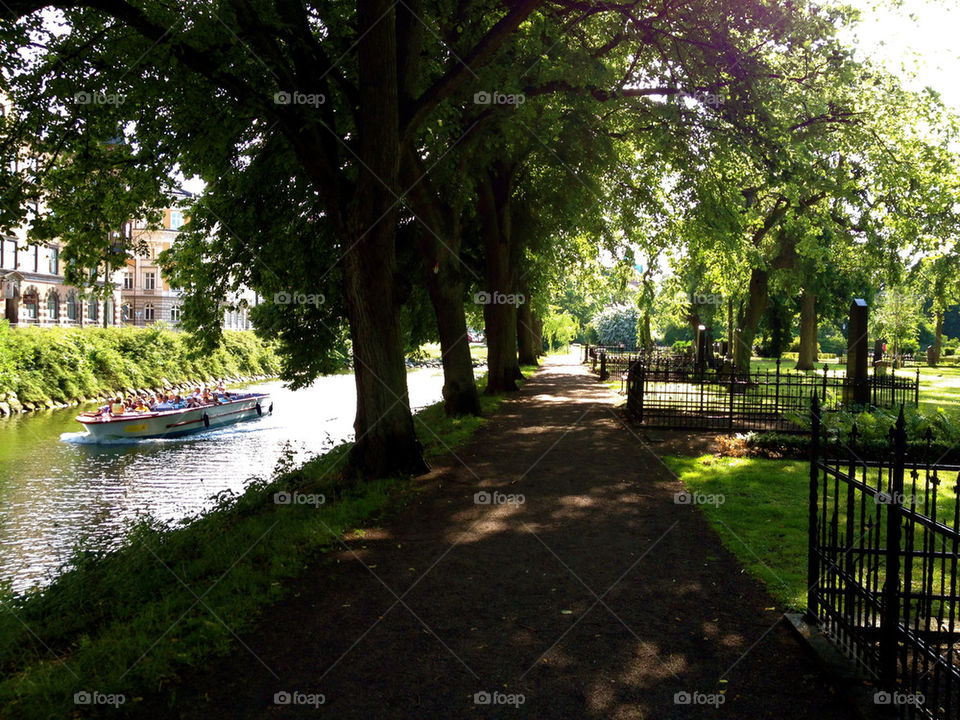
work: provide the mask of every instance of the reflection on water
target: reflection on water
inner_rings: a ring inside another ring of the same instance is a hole
[[[352,439],[355,408],[355,388],[352,374],[320,378],[313,386],[293,392],[276,382],[258,384],[250,388],[271,393],[276,410],[273,415],[176,439],[121,439],[108,443],[94,443],[75,420],[76,408],[22,415],[0,422],[0,581],[10,581],[17,591],[46,582],[69,556],[73,546],[84,536],[95,545],[109,547],[129,523],[144,513],[167,522],[186,517],[213,506],[212,497],[225,489],[240,493],[252,477],[269,476],[287,447],[298,462],[323,453],[337,443]],[[424,368],[408,374],[411,404],[416,410],[441,399],[442,370]]]

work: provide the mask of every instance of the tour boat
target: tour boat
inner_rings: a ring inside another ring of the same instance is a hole
[[[142,412],[127,411],[120,415],[89,413],[83,413],[76,418],[95,439],[173,437],[219,427],[273,413],[273,406],[268,393],[232,393],[223,402],[188,408]]]

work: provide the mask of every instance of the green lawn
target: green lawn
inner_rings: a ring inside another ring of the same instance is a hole
[[[665,457],[664,461],[692,492],[725,496],[723,504],[699,506],[728,549],[732,551],[750,574],[761,580],[782,607],[794,609],[804,608],[806,600],[807,516],[809,466],[807,462],[736,458],[716,458],[710,454],[699,457]]]
[[[960,367],[942,364],[937,367],[920,366],[920,409],[925,412],[933,412],[940,408],[945,412],[960,419]],[[775,371],[776,360],[753,358],[751,365],[752,369]],[[838,364],[836,360],[828,360],[826,363],[829,376],[845,376],[845,365]],[[918,369],[913,367],[895,370],[897,376],[913,379]],[[784,359],[781,363],[781,371],[792,371],[796,361]],[[822,375],[824,363],[817,363],[816,375]]]
[[[439,343],[427,343],[408,355],[411,360],[440,360],[442,357],[442,351]],[[486,344],[470,344],[470,352],[471,356],[475,361],[486,362],[487,356],[487,348]]]

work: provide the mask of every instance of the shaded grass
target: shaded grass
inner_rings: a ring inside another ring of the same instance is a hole
[[[414,481],[404,477],[348,482],[342,471],[351,445],[343,444],[295,469],[289,456],[279,462],[274,480],[252,478],[243,494],[222,493],[213,509],[169,527],[147,518],[129,530],[118,550],[110,552],[81,547],[76,550],[67,570],[45,589],[21,596],[5,591],[0,598],[0,718],[56,718],[87,714],[92,708],[73,704],[75,692],[122,694],[126,700],[117,710],[106,708],[112,718],[135,714],[141,693],[161,690],[204,661],[234,648],[236,635],[255,623],[269,605],[283,595],[290,580],[308,571],[322,574],[323,554],[339,548],[342,537],[360,526],[372,526],[416,493]],[[436,457],[465,443],[486,418],[446,418],[439,402],[417,413],[416,427],[427,457]],[[494,413],[504,396],[482,397],[484,414]],[[279,492],[298,499],[288,504],[277,503]]]

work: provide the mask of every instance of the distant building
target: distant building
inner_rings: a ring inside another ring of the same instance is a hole
[[[111,278],[114,296],[105,301],[84,290],[65,285],[59,243],[55,241],[42,244],[28,242],[26,227],[20,226],[10,235],[0,234],[0,287],[3,299],[3,317],[13,326],[41,325],[46,326],[70,326],[111,325],[119,323],[120,286],[114,274]],[[7,115],[10,111],[10,103],[0,94],[0,114]],[[30,209],[34,215],[40,212],[41,206],[37,204]],[[19,158],[13,163],[30,162],[29,158]],[[104,281],[100,280],[95,284],[102,290]]]
[[[3,317],[13,326],[37,325],[48,326],[88,326],[119,325],[148,326],[162,321],[176,328],[181,322],[181,290],[173,287],[163,278],[157,258],[160,253],[174,246],[186,219],[181,208],[164,209],[160,228],[149,228],[143,220],[130,220],[116,233],[136,245],[143,244],[146,252],[129,258],[124,266],[114,271],[108,266],[102,274],[109,274],[110,296],[105,300],[94,295],[103,295],[104,279],[95,280],[96,293],[66,285],[60,255],[61,243],[56,239],[41,243],[28,243],[26,227],[16,228],[12,235],[0,235],[0,292],[3,298]],[[224,310],[223,325],[224,329],[252,329],[246,306],[235,310]],[[257,304],[257,295],[244,289],[233,301],[245,300],[251,306]],[[0,92],[0,116],[11,113],[11,104]],[[174,193],[176,200],[189,200],[193,195],[181,190]],[[40,213],[43,208],[41,203],[31,208],[32,216]],[[12,162],[19,164],[33,161],[25,155]],[[26,166],[19,165],[14,171]]]
[[[120,319],[117,307],[120,296],[120,285],[114,280],[114,297],[104,300],[87,294],[82,290],[65,284],[59,256],[59,244],[43,246],[26,242],[19,232],[12,236],[0,236],[0,280],[4,302],[3,317],[13,326],[42,325],[81,326],[118,324]],[[98,285],[103,287],[103,280]]]
[[[160,253],[171,248],[177,241],[186,219],[182,211],[176,208],[166,208],[164,212],[160,229],[149,229],[144,221],[133,221],[124,226],[123,233],[136,244],[146,245],[146,252],[130,258],[121,273],[123,300],[121,307],[121,315],[125,324],[137,326],[148,326],[162,321],[176,328],[181,322],[181,289],[172,287],[162,274],[158,259]],[[246,308],[234,311],[224,310],[223,329],[252,329]],[[193,197],[190,193],[181,190],[174,193],[177,198],[183,200]],[[244,298],[251,293],[243,293]]]
[[[146,253],[136,255],[128,260],[121,273],[123,299],[121,314],[125,324],[137,326],[148,326],[162,321],[174,327],[179,325],[181,317],[181,290],[172,287],[162,276],[157,259],[160,253],[171,248],[175,242],[185,221],[181,210],[169,208],[164,210],[161,228],[149,230],[145,222],[138,220],[127,223],[123,230],[124,234],[136,244],[143,243],[146,247]],[[175,195],[182,199],[189,198],[190,194],[179,190]]]

